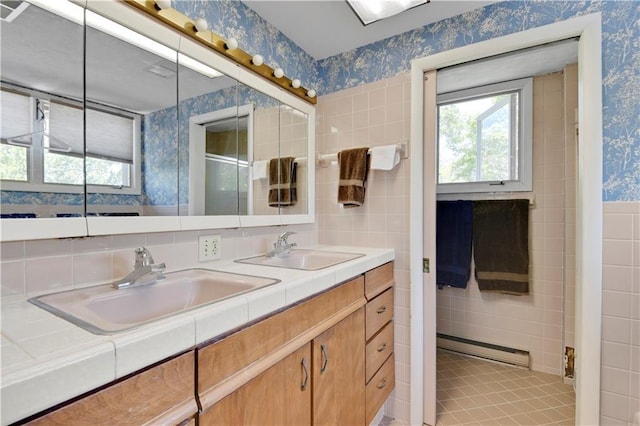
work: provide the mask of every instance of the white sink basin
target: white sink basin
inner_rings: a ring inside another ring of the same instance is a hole
[[[319,270],[358,258],[364,256],[363,254],[301,249],[295,250],[281,256],[269,257],[264,255],[235,260],[235,262],[267,266],[306,270]]]
[[[223,300],[259,288],[277,283],[281,280],[254,276],[201,269],[191,269],[165,274],[167,277],[152,284],[116,290],[111,284],[48,294],[29,299],[30,302],[95,334],[109,334],[129,329],[141,324]]]

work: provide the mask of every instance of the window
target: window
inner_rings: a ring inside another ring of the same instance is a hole
[[[437,99],[438,121],[438,193],[496,192],[505,191],[531,191],[532,135],[532,80],[528,78],[439,95]]]
[[[140,167],[139,162],[141,122],[139,115],[89,103],[84,110],[82,103],[23,89],[3,85],[0,100],[3,117],[2,122],[0,152],[0,167],[3,190],[73,193],[83,193],[85,181],[90,193],[140,194]]]

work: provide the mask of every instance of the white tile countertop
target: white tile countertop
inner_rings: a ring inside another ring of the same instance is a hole
[[[317,246],[312,249],[365,254],[365,256],[321,270],[311,271],[245,264],[228,261],[220,261],[199,266],[203,268],[280,279],[280,283],[243,294],[215,303],[140,326],[134,329],[110,335],[93,334],[28,302],[28,298],[35,295],[2,297],[1,302],[1,339],[0,343],[1,371],[0,393],[1,401],[1,423],[5,425],[19,420],[115,380],[168,357],[191,348],[216,336],[324,290],[394,259],[394,250],[343,246]]]

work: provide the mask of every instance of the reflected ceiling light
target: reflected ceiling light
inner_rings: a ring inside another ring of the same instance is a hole
[[[346,0],[349,5],[360,20],[364,26],[382,19],[387,18],[400,13],[417,6],[428,3],[430,0]]]
[[[183,54],[177,52],[173,49],[151,39],[141,34],[111,20],[79,6],[69,1],[63,0],[30,0],[31,3],[48,11],[73,21],[81,25],[86,21],[87,25],[100,31],[175,63],[180,60],[180,64],[209,77],[214,78],[222,75],[220,72],[198,61]]]
[[[82,25],[84,24],[84,8],[69,1],[34,0],[29,0],[29,3],[69,20],[77,24]]]
[[[193,70],[210,78],[214,78],[219,77],[223,75],[222,73],[182,53],[178,53],[178,63],[187,67]]]

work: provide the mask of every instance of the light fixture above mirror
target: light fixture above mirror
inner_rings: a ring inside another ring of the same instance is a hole
[[[126,4],[132,5],[195,40],[223,55],[302,99],[314,105],[316,105],[315,90],[304,88],[297,79],[289,79],[279,67],[275,69],[264,63],[262,55],[252,55],[238,48],[238,43],[233,37],[226,40],[208,29],[208,25],[203,18],[192,19],[172,8],[169,0],[158,0],[154,1],[142,0],[127,0]]]

